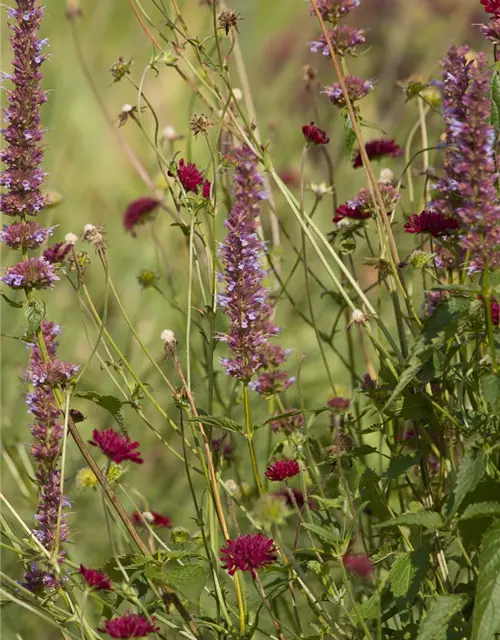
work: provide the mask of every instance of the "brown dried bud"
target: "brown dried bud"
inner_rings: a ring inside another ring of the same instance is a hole
[[[218,18],[219,26],[224,29],[227,36],[233,28],[239,34],[238,22],[241,18],[241,15],[232,10],[225,10],[220,13]]]
[[[130,68],[133,63],[132,57],[128,62],[124,62],[124,59],[121,55],[115,63],[110,67],[110,71],[113,77],[113,82],[118,82],[123,79],[123,77],[130,74]]]
[[[190,130],[194,133],[195,137],[200,133],[206,135],[209,128],[213,125],[208,118],[208,117],[203,114],[194,114],[190,120]]]

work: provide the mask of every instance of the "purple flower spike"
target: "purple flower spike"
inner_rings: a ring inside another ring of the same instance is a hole
[[[7,268],[4,274],[0,279],[8,286],[14,289],[40,289],[53,288],[53,283],[59,280],[52,266],[44,257],[40,258],[30,258],[17,264]]]
[[[245,147],[234,149],[233,154],[236,165],[234,194],[235,200],[226,224],[228,233],[221,247],[221,257],[224,268],[223,278],[224,284],[224,291],[219,300],[230,320],[231,326],[229,333],[220,337],[221,341],[227,342],[233,353],[233,357],[221,360],[227,374],[247,383],[259,368],[276,366],[286,360],[286,354],[281,348],[267,344],[269,339],[278,333],[278,329],[271,320],[272,310],[267,299],[267,291],[263,286],[264,271],[261,264],[264,247],[257,234],[257,225],[259,213],[259,203],[264,197],[263,181],[256,168],[256,161],[250,148]]]
[[[345,16],[360,5],[361,0],[316,0],[316,4],[323,20],[331,22],[335,24],[341,18]],[[311,13],[315,14],[314,8],[311,6]]]
[[[365,31],[356,29],[357,28],[345,25],[338,25],[329,34],[331,43],[334,51],[340,56],[344,56],[348,54],[353,54],[358,47],[366,42]],[[311,52],[319,52],[326,57],[330,57],[330,53],[326,39],[323,34],[319,39],[310,43],[310,48]]]
[[[347,92],[352,103],[360,100],[373,90],[373,84],[370,80],[365,80],[357,76],[350,76],[352,75],[344,77]],[[343,108],[347,105],[341,88],[340,83],[336,82],[329,87],[325,87],[323,93],[327,96],[331,103],[338,107]]]
[[[34,0],[17,0],[17,8],[9,11],[13,60],[13,73],[9,76],[14,88],[7,90],[8,106],[3,113],[8,125],[2,132],[8,146],[0,152],[0,159],[8,167],[1,173],[0,182],[8,191],[0,196],[0,210],[9,216],[23,215],[36,216],[44,205],[46,200],[39,189],[46,176],[40,167],[43,159],[43,149],[42,140],[44,132],[40,122],[40,106],[47,101],[46,93],[39,87],[43,77],[39,68],[47,56],[42,52],[47,41],[38,39],[38,32],[44,10]]]

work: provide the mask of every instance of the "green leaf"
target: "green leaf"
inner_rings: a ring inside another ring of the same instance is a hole
[[[440,595],[431,605],[428,614],[421,623],[418,635],[417,640],[446,640],[448,628],[451,618],[463,608],[466,598],[455,595]]]
[[[483,397],[493,411],[497,411],[500,407],[500,376],[493,374],[486,374],[481,377],[480,382]]]
[[[16,308],[21,308],[23,307],[23,303],[12,300],[2,292],[0,292],[0,296],[9,304],[9,306]]]
[[[425,544],[420,550],[409,553],[403,553],[397,557],[390,570],[389,575],[389,579],[391,586],[391,591],[396,598],[403,597],[410,604],[414,601],[428,568],[430,548]]]
[[[320,539],[327,543],[332,545],[336,545],[341,540],[340,536],[333,533],[333,531],[324,527],[310,523],[302,523],[302,527],[307,529],[311,531],[317,535]]]
[[[26,302],[25,309],[25,316],[28,322],[28,334],[34,334],[38,330],[46,314],[46,306],[44,301],[40,298],[33,296]]]
[[[309,497],[313,499],[318,502],[320,506],[327,508],[336,509],[341,509],[343,505],[342,501],[339,499],[334,499],[324,498],[318,495],[310,495]]]
[[[206,582],[209,573],[206,567],[201,564],[187,564],[185,565],[173,565],[166,569],[165,576],[168,584],[187,598],[193,602],[198,602]]]
[[[500,523],[497,522],[488,530],[483,539],[482,548],[479,560],[479,570],[473,616],[472,640],[491,640],[496,633],[500,632]]]
[[[242,427],[236,422],[230,418],[214,416],[210,415],[201,415],[196,418],[191,418],[187,421],[202,423],[204,426],[220,428],[229,431],[242,434],[243,430]]]
[[[490,87],[491,110],[490,123],[498,130],[500,126],[500,77],[497,71],[491,76]]]
[[[123,428],[125,427],[125,423],[123,409],[123,405],[128,403],[123,402],[114,396],[110,395],[103,395],[94,391],[76,391],[74,395],[81,398],[91,401],[100,407],[108,411],[115,419],[119,425]]]
[[[487,461],[487,455],[484,449],[480,449],[472,446],[468,446],[461,464],[458,471],[455,489],[451,500],[448,504],[447,510],[447,514],[450,518],[457,511],[464,499],[469,492],[474,490],[480,481],[486,469]]]
[[[500,516],[500,502],[489,502],[485,502],[470,504],[465,510],[460,519],[461,520],[467,520],[486,517]]]
[[[409,470],[419,463],[421,456],[420,452],[416,454],[408,454],[392,459],[387,470],[384,475],[387,479],[394,479],[404,474]]]
[[[379,528],[384,528],[392,526],[421,526],[432,531],[439,529],[444,523],[443,519],[439,513],[435,512],[422,510],[418,512],[409,512],[387,521],[374,525]]]
[[[363,619],[364,620],[368,620],[377,619],[379,616],[381,611],[380,594],[376,593],[367,600],[362,603],[360,607],[360,613]]]

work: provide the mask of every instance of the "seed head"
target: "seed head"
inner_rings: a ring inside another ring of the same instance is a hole
[[[78,236],[76,234],[69,232],[71,233],[67,233],[65,237],[65,242],[70,245],[73,246],[75,245],[78,240]]]
[[[132,57],[128,62],[124,62],[124,59],[121,55],[115,63],[110,67],[110,71],[113,77],[113,82],[118,82],[122,80],[125,76],[130,74],[130,69],[133,63]]]
[[[158,283],[159,277],[156,273],[150,270],[142,270],[137,277],[137,279],[141,287],[145,289],[153,287]]]
[[[232,10],[225,10],[220,13],[218,19],[219,25],[225,32],[227,36],[230,31],[234,29],[239,34],[238,22],[241,18],[241,15],[236,12]]]
[[[194,114],[190,121],[190,128],[193,133],[195,137],[199,134],[207,135],[208,129],[213,125],[205,114]]]
[[[118,116],[119,126],[120,128],[127,122],[129,118],[135,119],[137,112],[137,107],[129,104],[123,104],[120,112]]]

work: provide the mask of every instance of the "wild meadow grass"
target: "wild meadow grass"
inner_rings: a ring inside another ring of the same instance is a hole
[[[108,2],[13,0],[3,11],[3,67],[2,278],[2,630],[6,638],[209,638],[486,640],[500,636],[500,519],[498,437],[500,409],[500,213],[498,175],[500,2],[496,1],[313,0],[291,3],[154,0]]]

